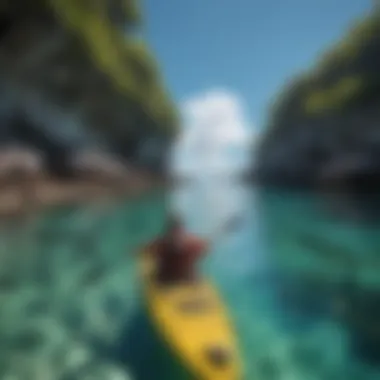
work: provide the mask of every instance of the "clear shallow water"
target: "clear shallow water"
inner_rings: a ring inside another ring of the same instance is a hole
[[[369,361],[373,364],[373,355],[379,355],[380,351],[367,342],[359,354],[365,357],[365,363],[357,358],[359,342],[363,345],[362,337],[363,325],[376,330],[378,325],[374,315],[368,319],[369,307],[375,294],[379,303],[378,292],[380,285],[380,267],[379,263],[380,239],[378,228],[352,220],[333,217],[325,200],[313,198],[307,195],[268,191],[258,193],[227,181],[216,184],[204,183],[174,195],[174,205],[189,218],[191,228],[205,235],[217,227],[218,223],[235,214],[242,215],[245,222],[241,229],[226,236],[215,244],[214,249],[204,268],[217,282],[226,299],[238,330],[248,379],[379,379],[380,375],[375,366],[368,366]],[[352,282],[354,291],[347,291],[343,284]],[[357,298],[364,301],[368,296],[369,302],[358,305]],[[340,303],[344,303],[345,311],[336,310]],[[356,317],[351,311],[357,307]],[[200,223],[200,213],[204,215]]]
[[[202,268],[217,283],[229,309],[237,330],[248,379],[356,379],[380,379],[380,374],[374,365],[377,348],[368,340],[377,325],[376,310],[370,307],[378,301],[380,240],[377,228],[331,218],[325,211],[325,203],[307,196],[272,192],[258,193],[227,181],[195,184],[172,195],[156,194],[115,205],[53,210],[32,220],[2,225],[1,254],[3,272],[0,278],[0,351],[0,379],[126,379],[160,379],[161,368],[141,311],[133,248],[159,233],[164,223],[166,204],[170,203],[185,216],[189,229],[204,236],[210,236],[230,215],[241,215],[243,222],[240,228],[216,241]]]

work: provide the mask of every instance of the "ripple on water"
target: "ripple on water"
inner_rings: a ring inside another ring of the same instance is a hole
[[[38,256],[44,281],[34,283],[38,288],[30,284],[0,285],[0,339],[0,350],[6,354],[0,356],[0,379],[9,380],[1,372],[30,380],[72,379],[89,380],[124,380],[129,378],[122,368],[116,367],[107,361],[98,347],[111,347],[120,337],[120,331],[132,326],[134,313],[138,308],[138,293],[135,260],[125,252],[125,248],[133,239],[134,243],[142,237],[129,236],[125,226],[126,218],[122,217],[123,210],[119,208],[104,216],[103,228],[94,228],[95,223],[86,223],[94,216],[83,218],[78,227],[86,236],[84,245],[78,245],[79,237],[57,236],[50,239]],[[228,273],[228,265],[224,263],[214,264],[230,255],[249,273],[249,265],[256,265],[257,260],[247,260],[250,251],[253,256],[257,250],[268,249],[254,241],[237,241],[241,239],[248,239],[248,233],[225,244],[221,255],[216,247],[212,260],[210,273],[217,281],[221,291],[224,295],[238,333],[247,370],[247,379],[271,380],[379,380],[379,374],[355,362],[349,351],[349,342],[345,341],[339,326],[321,322],[322,318],[316,316],[317,323],[311,323],[301,330],[284,328],[284,310],[267,305],[272,302],[266,281],[245,281],[240,274]],[[151,236],[162,222],[162,212],[153,206],[141,212],[140,225],[136,234]],[[291,236],[293,226],[276,204],[274,217],[281,224],[285,221],[285,259],[289,258],[297,240]],[[70,210],[64,215],[52,215],[48,223],[54,224],[56,219],[60,219],[54,228],[63,230],[70,224],[76,226],[75,221],[81,214],[70,215]],[[14,352],[5,351],[4,338],[9,333],[15,337]],[[298,211],[290,207],[292,218],[301,220],[297,225],[304,227],[309,223],[293,216]],[[42,343],[32,339],[34,333],[41,334]],[[9,360],[1,360],[10,356],[15,360],[11,362],[13,368],[8,368]],[[151,222],[144,232],[145,218]],[[264,257],[267,252],[262,251],[259,257]],[[190,223],[196,225],[199,220],[195,219]],[[135,341],[141,340],[141,335],[137,335]],[[134,213],[140,208],[137,202]],[[273,230],[282,230],[273,225]],[[144,351],[149,346],[144,342]],[[144,365],[152,364],[148,359]],[[83,255],[82,249],[89,250]]]

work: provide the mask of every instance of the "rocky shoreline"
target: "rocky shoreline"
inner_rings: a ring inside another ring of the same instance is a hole
[[[14,183],[2,184],[0,190],[0,218],[9,217],[26,214],[39,212],[47,208],[68,205],[83,205],[101,202],[114,202],[122,199],[139,196],[155,189],[161,189],[164,185],[164,181],[140,176],[136,176],[133,178],[128,178],[114,182],[110,181],[68,180],[65,181],[45,178],[43,179],[29,179],[21,183]]]
[[[118,157],[99,150],[90,149],[78,151],[67,156],[65,164],[65,176],[49,171],[49,160],[39,152],[28,147],[14,145],[3,147],[0,151],[0,217],[10,216],[39,211],[45,208],[73,204],[86,204],[101,201],[119,200],[123,198],[137,196],[153,189],[162,187],[165,181],[163,173],[153,173],[126,163]]]

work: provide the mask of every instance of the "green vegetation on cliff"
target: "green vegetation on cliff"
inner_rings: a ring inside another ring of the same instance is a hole
[[[380,83],[376,62],[370,60],[377,57],[379,46],[378,39],[380,35],[380,14],[376,13],[366,19],[359,22],[351,28],[346,37],[328,52],[324,54],[315,67],[292,82],[280,95],[273,110],[275,116],[281,116],[284,111],[293,112],[308,118],[332,111],[341,110],[360,102],[361,97],[365,97],[367,93]]]
[[[344,155],[368,153],[369,145],[362,140],[371,140],[370,136],[379,132],[380,78],[379,70],[380,64],[380,13],[375,11],[366,18],[356,23],[348,32],[344,38],[325,54],[315,66],[292,81],[277,98],[272,110],[267,128],[258,150],[257,167],[262,181],[275,181],[289,183],[312,184],[324,166]]]
[[[144,142],[152,138],[159,142],[163,153],[178,129],[178,114],[162,80],[159,68],[146,43],[135,34],[142,28],[142,17],[138,0],[34,0],[0,0],[0,68],[2,72],[0,87],[5,83],[7,88],[16,89],[13,101],[20,112],[28,115],[28,121],[33,137],[40,130],[49,129],[49,136],[55,136],[54,149],[61,143],[62,125],[73,123],[70,115],[76,115],[75,123],[79,123],[81,129],[93,134],[130,160],[137,160]],[[49,145],[46,136],[36,136],[31,141],[43,141],[38,147]],[[42,99],[42,116],[30,99]],[[48,117],[53,113],[57,114],[56,122]],[[61,121],[66,116],[67,123]]]
[[[130,38],[126,31],[128,26],[135,26],[140,18],[136,1],[119,0],[118,2],[111,2],[107,0],[93,2],[76,0],[48,0],[51,5],[64,25],[75,32],[83,42],[87,50],[100,70],[108,74],[115,86],[119,90],[132,100],[136,101],[146,113],[152,115],[163,130],[167,129],[171,130],[175,128],[176,123],[175,112],[165,92],[154,60],[144,43],[134,38]],[[118,15],[117,23],[112,15]],[[121,7],[115,9],[115,5]]]

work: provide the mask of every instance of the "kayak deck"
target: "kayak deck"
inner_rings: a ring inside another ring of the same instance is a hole
[[[173,286],[159,285],[154,280],[155,264],[150,254],[145,254],[141,261],[141,267],[144,284],[144,290],[149,312],[155,327],[176,356],[191,374],[195,380],[239,380],[241,370],[234,335],[223,305],[215,288],[211,283],[203,280],[192,284],[186,283]]]

